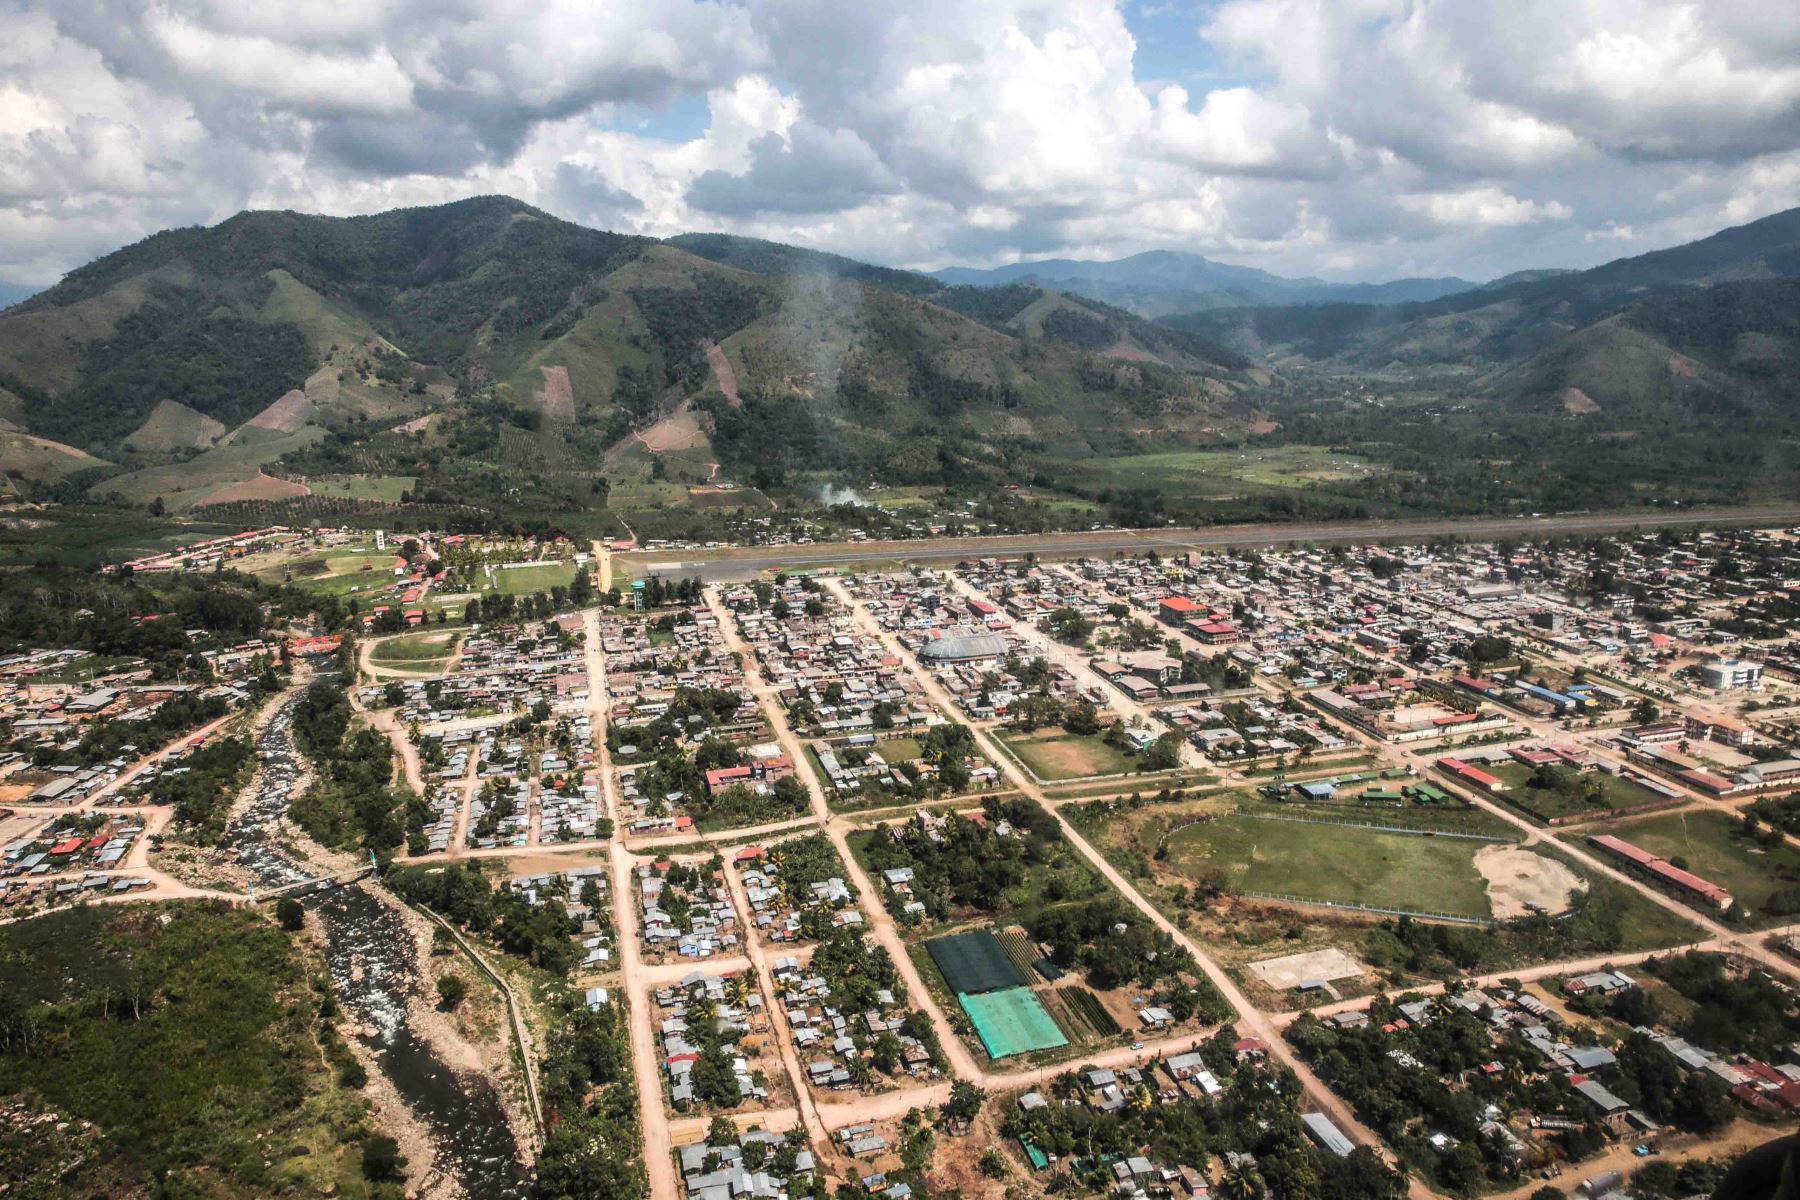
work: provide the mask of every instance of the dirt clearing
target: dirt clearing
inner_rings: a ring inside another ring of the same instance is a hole
[[[1474,866],[1488,882],[1490,903],[1495,916],[1504,919],[1539,912],[1554,914],[1569,910],[1571,892],[1586,890],[1587,883],[1565,864],[1516,845],[1493,845],[1481,849],[1474,857]]]
[[[1329,982],[1361,977],[1367,969],[1353,957],[1335,947],[1249,963],[1248,969],[1270,988],[1279,991],[1289,991],[1311,981]]]
[[[706,347],[706,354],[716,382],[721,392],[729,404],[734,408],[741,408],[742,404],[734,369],[722,348],[715,343],[707,342]]]
[[[707,444],[707,438],[700,426],[700,417],[691,411],[682,410],[641,432],[640,438],[651,451],[658,453],[699,448]]]
[[[247,422],[246,426],[286,433],[295,433],[312,417],[313,403],[303,390],[295,389],[286,393]]]
[[[270,501],[291,499],[309,496],[313,493],[306,485],[287,480],[278,479],[259,472],[253,479],[231,485],[209,494],[196,502],[194,507],[199,508],[212,505],[245,501]]]
[[[563,366],[542,366],[540,370],[544,384],[535,394],[535,398],[545,417],[557,422],[569,422],[574,419],[575,413],[572,385],[567,368]]]

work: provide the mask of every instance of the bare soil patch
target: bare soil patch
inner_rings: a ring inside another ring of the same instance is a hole
[[[1553,914],[1568,911],[1570,892],[1586,890],[1586,881],[1563,863],[1516,845],[1490,845],[1477,852],[1473,864],[1488,883],[1488,893],[1494,916],[1502,918],[1519,917],[1535,911]]]
[[[312,415],[313,401],[299,388],[286,393],[247,422],[248,426],[286,433],[297,432]]]
[[[652,451],[658,453],[692,449],[707,445],[706,433],[701,429],[699,415],[685,409],[658,422],[640,434],[641,441]]]
[[[243,501],[282,500],[311,496],[312,492],[308,486],[295,482],[271,477],[259,471],[252,479],[231,485],[209,494],[195,503],[196,508],[219,504]]]
[[[1562,392],[1561,401],[1564,411],[1574,414],[1590,415],[1601,412],[1601,406],[1579,387],[1569,387]]]
[[[1270,988],[1280,991],[1289,991],[1309,981],[1332,982],[1341,979],[1358,978],[1368,970],[1352,956],[1336,948],[1327,948],[1250,963],[1248,969]]]
[[[705,347],[708,361],[719,389],[729,404],[735,408],[741,408],[742,404],[734,369],[722,348],[715,343],[708,342]]]
[[[540,370],[544,384],[535,394],[535,398],[545,416],[552,420],[562,422],[573,421],[575,413],[572,385],[566,366],[542,366]]]

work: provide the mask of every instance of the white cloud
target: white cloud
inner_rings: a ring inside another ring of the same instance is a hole
[[[1112,0],[608,0],[549,0],[525,7],[494,0],[95,0],[0,0],[0,236],[0,280],[43,281],[99,252],[171,224],[215,221],[251,204],[350,213],[502,190],[577,220],[653,235],[719,227],[912,266],[1180,247],[1297,274],[1498,273],[1528,265],[1576,265],[1693,236],[1794,203],[1800,172],[1800,10],[1748,0],[1518,0],[1500,6],[1380,0],[1223,0],[1193,33],[1191,82],[1151,84],[1126,12]],[[643,133],[671,104],[705,112],[704,127],[674,138]],[[1229,80],[1204,91],[1192,78]]]
[[[1549,220],[1568,220],[1573,214],[1569,207],[1556,201],[1540,202],[1527,200],[1511,195],[1496,187],[1480,187],[1457,192],[1406,194],[1398,198],[1401,208],[1424,215],[1439,224],[1449,226],[1504,227]]]

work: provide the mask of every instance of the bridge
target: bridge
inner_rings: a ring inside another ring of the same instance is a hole
[[[250,896],[253,903],[271,902],[316,888],[327,888],[352,884],[375,874],[377,870],[376,865],[371,864],[335,874],[316,876],[263,891],[252,886]]]

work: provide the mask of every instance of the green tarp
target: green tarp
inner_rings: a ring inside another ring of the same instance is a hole
[[[978,1036],[992,1059],[1067,1045],[1067,1038],[1029,990],[1022,986],[974,995],[959,994],[958,1001],[973,1023]]]

